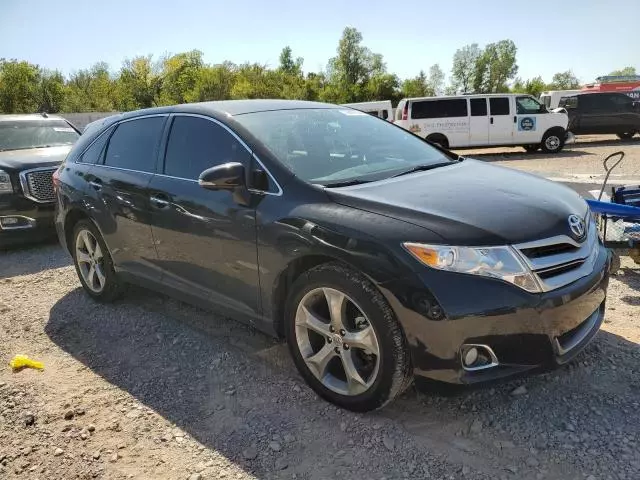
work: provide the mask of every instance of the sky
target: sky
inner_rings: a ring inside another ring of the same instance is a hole
[[[400,2],[372,0],[325,0],[321,2],[300,0],[244,0],[235,2],[214,0],[124,0],[64,0],[0,0],[0,58],[21,59],[67,74],[105,60],[115,72],[125,58],[150,54],[155,56],[197,49],[203,52],[206,63],[219,63],[227,59],[236,63],[255,62],[276,66],[281,49],[289,44],[295,57],[304,57],[304,71],[320,71],[334,54],[343,29],[351,25],[363,34],[363,42],[372,52],[382,54],[390,72],[398,74],[401,79],[410,77],[438,62],[448,78],[453,54],[458,48],[471,43],[485,44],[505,39],[512,39],[518,48],[519,77],[526,79],[540,75],[548,82],[555,72],[572,70],[582,82],[589,82],[616,69],[634,65],[640,71],[640,31],[637,20],[638,0],[618,0],[613,7],[601,0],[566,1],[462,0],[453,1],[407,0]]]

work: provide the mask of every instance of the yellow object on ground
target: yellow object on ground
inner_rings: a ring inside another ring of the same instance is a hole
[[[30,359],[27,355],[16,355],[8,364],[15,370],[26,368],[32,368],[42,370],[44,369],[44,363]]]

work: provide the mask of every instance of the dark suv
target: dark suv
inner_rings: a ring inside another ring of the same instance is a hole
[[[309,385],[323,397],[348,409],[363,411],[381,407],[404,390],[414,376],[455,383],[473,383],[567,362],[595,335],[603,319],[609,260],[584,199],[568,188],[534,176],[464,158],[436,147],[391,123],[348,108],[312,102],[251,100],[184,105],[132,112],[108,119],[82,136],[54,177],[58,198],[56,222],[61,242],[73,257],[79,279],[88,294],[100,302],[115,299],[127,281],[142,284],[245,321],[261,329],[287,339],[294,362]]]
[[[49,236],[55,236],[53,220],[55,198],[51,176],[71,149],[71,145],[78,139],[79,133],[75,127],[60,117],[50,116],[46,115],[0,115],[0,247],[40,239]]]
[[[640,103],[622,93],[586,93],[560,98],[559,106],[567,110],[569,117],[567,130],[576,135],[587,134],[615,134],[621,139],[629,139],[640,131]]]

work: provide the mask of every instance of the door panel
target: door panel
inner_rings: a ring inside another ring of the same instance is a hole
[[[510,144],[514,143],[513,134],[515,123],[513,122],[511,101],[510,97],[489,97],[489,123],[489,144]]]
[[[198,186],[197,177],[208,168],[230,162],[241,162],[249,172],[251,154],[234,134],[220,124],[208,118],[194,115],[176,115],[172,120],[163,166],[164,175],[156,175],[152,180],[149,192],[152,209],[153,236],[158,255],[157,263],[163,274],[163,283],[186,294],[254,319],[260,312],[255,209],[254,205],[241,205],[235,201],[236,195],[226,190],[211,191]]]
[[[543,107],[541,104],[529,96],[520,96],[515,98],[516,106],[516,123],[514,135],[514,142],[521,144],[537,144],[541,142],[547,122],[545,116],[549,113],[541,113]]]
[[[469,144],[474,146],[477,145],[487,145],[489,142],[489,125],[488,106],[486,98],[470,98],[470,137]]]

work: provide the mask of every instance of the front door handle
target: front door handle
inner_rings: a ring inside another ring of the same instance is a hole
[[[494,121],[493,117],[490,117],[490,123],[493,124],[494,122]]]
[[[163,195],[159,194],[158,195],[154,195],[150,197],[150,199],[151,203],[157,208],[161,208],[159,209],[165,208],[169,206],[169,202],[167,198]]]
[[[101,180],[97,179],[95,179],[88,182],[96,191],[100,191],[102,188],[102,184]]]

